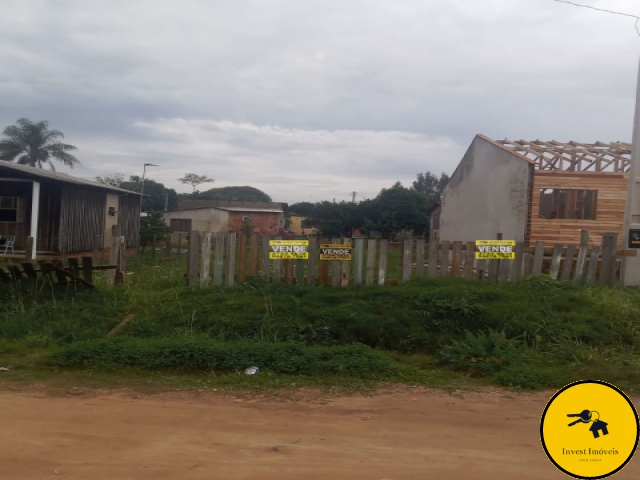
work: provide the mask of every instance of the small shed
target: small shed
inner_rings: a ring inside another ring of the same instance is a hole
[[[132,248],[138,245],[141,194],[65,174],[7,162],[0,162],[0,236],[15,236],[15,250],[24,250],[27,237],[34,237],[33,258],[39,253],[51,254],[88,252],[93,249],[96,237],[100,237],[101,247],[108,248],[111,244],[111,232],[114,225],[119,224],[128,247]]]

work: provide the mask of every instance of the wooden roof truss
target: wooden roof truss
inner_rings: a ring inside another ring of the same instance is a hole
[[[512,141],[504,139],[496,142],[533,161],[537,170],[558,171],[624,173],[629,171],[631,151],[631,144],[623,142],[613,142],[609,143],[599,142],[589,144],[572,141],[564,143],[553,140],[547,142],[539,140],[531,141],[522,140]]]

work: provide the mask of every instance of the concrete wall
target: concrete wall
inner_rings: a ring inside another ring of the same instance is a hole
[[[119,196],[114,194],[106,193],[106,209],[104,213],[105,218],[105,222],[104,239],[103,248],[111,248],[112,244],[112,227],[118,223],[119,213],[114,216],[108,215],[109,207],[114,208],[116,212],[120,212],[119,203]]]
[[[165,211],[164,216],[165,223],[169,226],[171,225],[171,219],[190,219],[192,222],[192,229],[202,232],[224,232],[228,231],[229,212],[224,211],[213,208],[199,208],[201,209]],[[179,233],[172,233],[172,242],[177,240]]]
[[[504,239],[524,241],[527,227],[529,184],[533,166],[529,162],[482,138],[477,135],[453,175],[442,196],[440,220],[440,240],[459,241],[471,241],[481,239],[494,239],[497,233],[503,233]]]

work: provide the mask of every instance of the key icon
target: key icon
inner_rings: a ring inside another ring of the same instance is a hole
[[[567,417],[578,417],[578,419],[567,425],[570,427],[579,423],[588,423],[591,421],[591,417],[592,417],[591,411],[587,410],[583,410],[583,411],[577,414],[567,414]]]

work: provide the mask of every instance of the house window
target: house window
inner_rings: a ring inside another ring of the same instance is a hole
[[[554,219],[572,219],[595,220],[597,208],[597,190],[549,189],[540,189],[540,206],[539,215],[541,218]]]
[[[15,223],[19,221],[19,197],[0,197],[0,222],[4,222]]]
[[[192,220],[190,219],[177,219],[175,218],[170,220],[170,227],[172,231],[177,232],[191,232]]]
[[[242,222],[246,223],[250,222],[250,217],[248,216],[243,216],[242,218]]]

